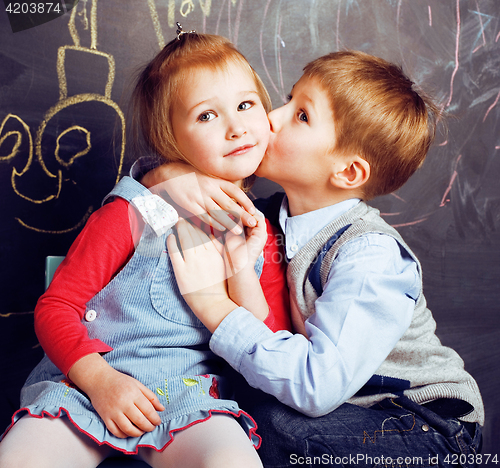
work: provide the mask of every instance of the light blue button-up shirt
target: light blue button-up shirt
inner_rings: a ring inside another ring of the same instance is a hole
[[[387,235],[370,233],[351,240],[340,248],[329,274],[323,293],[315,302],[315,313],[304,322],[308,338],[300,334],[292,334],[287,331],[271,332],[263,323],[242,307],[236,309],[223,320],[213,335],[210,344],[212,350],[231,364],[251,385],[277,397],[282,402],[310,416],[318,416],[329,413],[354,395],[373,375],[410,325],[416,301],[420,293],[419,276],[416,262],[401,248],[395,239]],[[356,198],[295,217],[289,217],[285,198],[280,211],[280,224],[285,234],[287,258],[291,258],[315,235],[329,223],[359,203]]]

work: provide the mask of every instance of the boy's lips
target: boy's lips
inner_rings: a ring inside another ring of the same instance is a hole
[[[250,150],[256,145],[252,144],[246,144],[248,145],[243,145],[237,148],[229,153],[225,154],[224,157],[231,156],[236,156],[241,155],[246,153]]]

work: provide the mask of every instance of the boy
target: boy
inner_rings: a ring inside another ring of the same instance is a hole
[[[272,133],[268,151],[256,174],[281,184],[287,196],[281,201],[272,198],[264,212],[271,219],[274,212],[285,237],[293,325],[296,333],[270,331],[250,312],[258,312],[251,306],[237,307],[250,302],[256,291],[247,291],[248,296],[234,301],[219,288],[214,295],[187,294],[184,299],[212,333],[211,349],[230,363],[251,385],[278,398],[252,410],[264,436],[260,455],[266,467],[318,464],[395,465],[446,465],[454,460],[450,454],[471,454],[467,461],[473,466],[480,444],[483,407],[476,381],[464,370],[462,360],[453,350],[442,346],[435,334],[435,323],[423,297],[420,263],[398,233],[363,201],[398,190],[421,165],[434,138],[436,108],[416,92],[401,70],[385,61],[360,52],[339,52],[322,57],[305,66],[304,75],[294,87],[289,103],[269,114]],[[203,267],[203,255],[198,250],[197,255],[171,256],[179,285],[195,281],[188,273]],[[185,224],[179,231],[181,246],[193,232]]]

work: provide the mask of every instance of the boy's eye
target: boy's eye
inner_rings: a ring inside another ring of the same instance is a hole
[[[213,120],[216,116],[214,112],[208,111],[199,115],[198,120],[198,121],[203,122],[207,122]]]
[[[308,118],[307,114],[303,111],[301,111],[298,113],[298,117],[299,121],[308,123]]]
[[[246,101],[241,103],[240,103],[238,107],[238,110],[246,110],[250,109],[253,105],[254,103],[250,101]]]

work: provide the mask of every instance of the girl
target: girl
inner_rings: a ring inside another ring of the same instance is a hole
[[[179,292],[168,256],[166,241],[176,220],[176,212],[163,200],[129,177],[124,177],[105,200],[105,205],[93,215],[73,245],[47,291],[38,302],[35,312],[35,327],[46,356],[29,377],[22,392],[21,406],[0,445],[0,466],[94,467],[117,450],[127,454],[134,454],[154,467],[262,466],[253,447],[261,444],[254,421],[230,399],[231,389],[228,381],[221,376],[225,365],[208,348],[210,333],[192,313]],[[245,187],[262,159],[269,139],[269,125],[266,114],[270,107],[269,97],[259,78],[243,56],[225,38],[178,31],[178,36],[158,54],[140,75],[133,96],[137,117],[145,142],[151,150],[166,158],[185,161],[205,173]],[[254,233],[249,235],[248,265],[239,273],[249,282],[256,282],[263,263],[261,257],[253,267],[266,239],[263,219],[258,216]],[[283,271],[267,268],[264,276],[273,287],[272,307],[265,322],[273,328],[286,325],[286,297],[276,294],[276,282],[284,284]],[[265,255],[277,246],[268,235]],[[212,270],[212,278],[225,272]],[[253,298],[265,304],[266,297]]]

